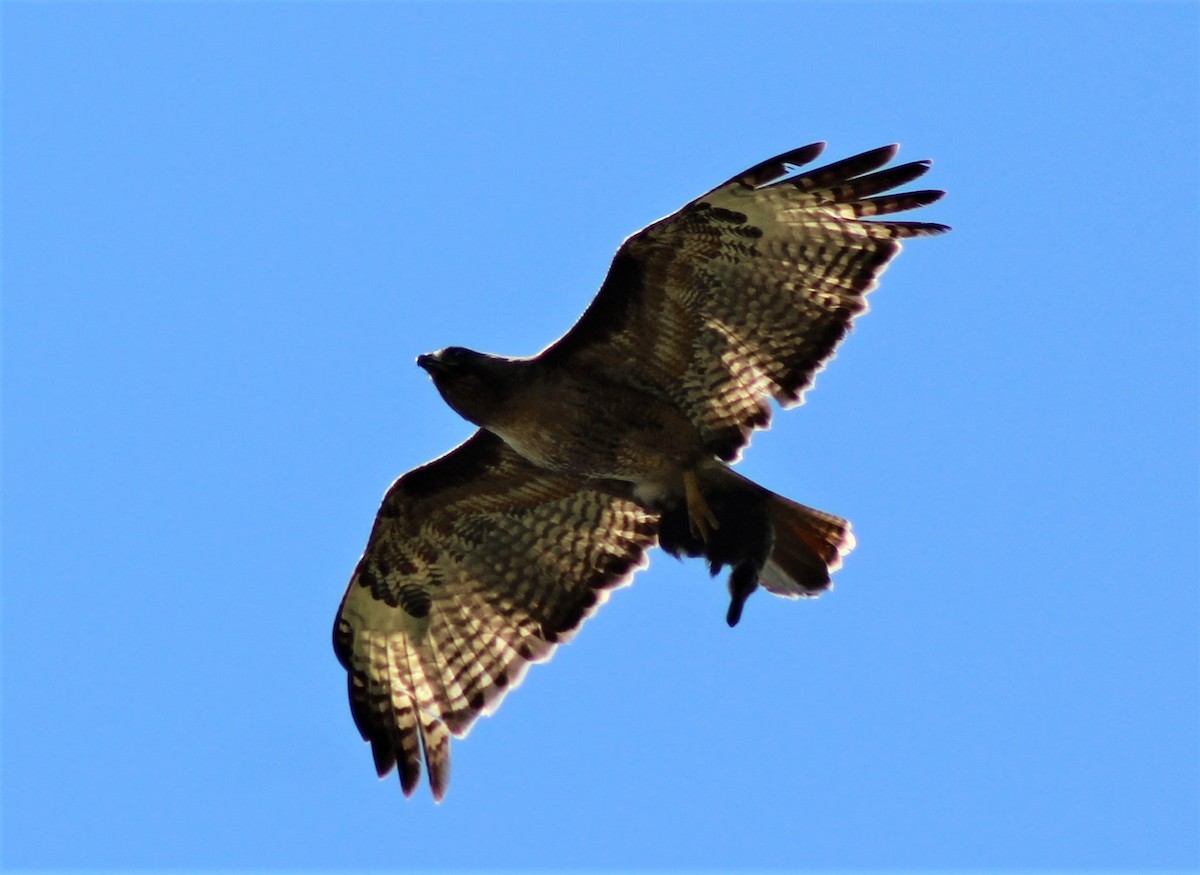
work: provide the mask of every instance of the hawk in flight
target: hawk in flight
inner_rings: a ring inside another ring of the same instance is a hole
[[[746,600],[758,586],[791,599],[819,595],[854,544],[848,521],[782,498],[731,469],[755,429],[769,425],[772,399],[784,407],[797,404],[850,326],[904,239],[941,234],[946,225],[877,218],[934,203],[942,191],[889,192],[925,174],[928,160],[885,168],[898,149],[889,145],[800,174],[824,149],[820,142],[781,155],[751,168],[623,241],[595,298],[573,328],[535,357],[513,359],[452,347],[416,358],[449,406],[479,428],[472,437],[441,457],[403,475],[389,488],[337,614],[333,635],[335,653],[347,672],[351,713],[382,777],[397,767],[403,792],[412,794],[425,763],[434,799],[442,799],[449,779],[449,737],[464,736],[479,716],[492,712],[533,662],[543,661],[641,567],[654,544],[676,556],[704,557],[712,573],[730,567],[728,625],[737,624]]]

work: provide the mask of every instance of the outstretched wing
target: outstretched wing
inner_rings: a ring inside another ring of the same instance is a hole
[[[619,370],[623,381],[635,376],[642,388],[673,400],[689,415],[714,453],[726,461],[735,459],[754,429],[769,424],[771,398],[785,406],[796,404],[848,330],[854,317],[867,309],[865,297],[906,238],[935,235],[948,229],[940,224],[870,219],[934,203],[943,193],[937,190],[882,194],[924,175],[931,162],[922,160],[882,170],[899,148],[887,146],[797,176],[790,171],[817,158],[825,144],[819,143],[789,152],[757,165],[627,239],[618,251],[601,291],[573,328],[539,357],[546,362],[602,374]]]
[[[531,466],[493,435],[482,430],[448,454],[399,478],[385,495],[366,548],[343,599],[334,628],[334,649],[347,673],[352,714],[362,737],[370,743],[380,777],[397,765],[405,795],[413,793],[425,758],[434,797],[441,799],[449,776],[449,734],[464,736],[478,716],[492,712],[507,690],[519,684],[529,663],[543,660],[607,599],[610,590],[627,582],[644,563],[644,551],[655,542],[658,519],[628,500],[581,487],[579,483]]]

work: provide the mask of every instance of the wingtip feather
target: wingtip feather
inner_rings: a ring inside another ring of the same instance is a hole
[[[448,787],[450,775],[450,736],[447,727],[440,721],[422,715],[421,721],[422,729],[422,738],[431,793],[435,802],[440,803],[444,798]]]
[[[788,175],[788,167],[798,168],[811,162],[821,155],[827,144],[823,141],[819,141],[777,155],[750,168],[725,184],[736,183],[748,188],[756,188],[770,184]]]

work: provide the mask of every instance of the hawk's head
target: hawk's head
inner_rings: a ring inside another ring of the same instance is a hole
[[[467,420],[482,427],[487,425],[500,405],[510,397],[518,379],[518,361],[476,352],[462,347],[448,347],[431,354],[418,356],[417,364],[428,373],[447,404]]]

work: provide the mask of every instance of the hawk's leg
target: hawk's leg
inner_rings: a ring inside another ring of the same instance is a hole
[[[719,527],[719,522],[705,500],[699,486],[698,478],[693,470],[688,470],[683,473],[683,480],[688,514],[689,526],[692,534],[698,537],[705,543],[709,541],[711,532]]]

